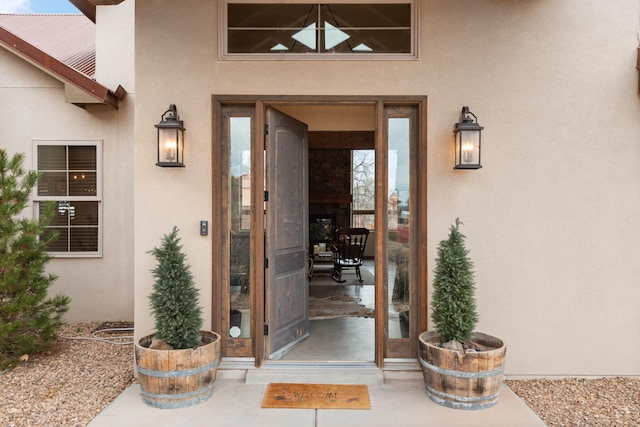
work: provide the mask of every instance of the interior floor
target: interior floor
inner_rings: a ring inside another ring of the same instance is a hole
[[[344,316],[330,319],[310,320],[310,332],[309,337],[286,352],[279,360],[294,361],[338,361],[342,362],[351,361],[355,362],[374,361],[375,331],[375,323],[373,318],[355,317],[348,317]],[[309,296],[316,298],[324,298],[337,295],[347,295],[352,297],[362,304],[371,309],[375,309],[375,286],[371,283],[356,287],[351,279],[344,284],[334,283],[329,275],[320,270],[310,281]],[[373,276],[374,270],[373,260],[368,260],[362,268]],[[355,275],[351,270],[345,276]]]
[[[374,319],[370,318],[341,317],[332,319],[310,320],[310,333],[309,337],[289,350],[280,360],[293,361],[323,361],[327,362],[338,361],[342,362],[351,361],[357,362],[374,360]]]

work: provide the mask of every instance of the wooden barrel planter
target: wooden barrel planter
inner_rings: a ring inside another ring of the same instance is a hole
[[[157,408],[166,409],[186,407],[194,405],[204,401],[211,397],[216,376],[221,357],[220,346],[221,338],[218,333],[207,331],[201,331],[202,345],[192,349],[166,350],[148,349],[154,335],[146,336],[140,339],[135,348],[135,358],[142,399],[146,404]]]
[[[439,347],[440,338],[435,331],[421,333],[419,337],[420,357],[426,390],[429,397],[435,402],[451,408],[473,410],[489,408],[497,403],[502,382],[506,355],[506,347],[502,341],[492,336],[476,332],[472,340],[489,349],[485,351],[468,351],[464,353]]]

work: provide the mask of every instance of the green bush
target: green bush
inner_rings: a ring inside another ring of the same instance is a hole
[[[43,352],[51,349],[57,337],[57,332],[63,324],[63,316],[69,309],[70,297],[60,294],[48,299],[48,289],[57,277],[45,272],[45,267],[50,258],[47,252],[47,245],[58,236],[52,234],[46,239],[39,239],[55,212],[54,204],[50,203],[36,221],[21,216],[28,203],[31,191],[37,182],[38,174],[32,171],[26,172],[23,168],[24,154],[16,154],[10,159],[6,151],[0,148],[0,369],[8,368],[17,364],[21,355]]]
[[[451,226],[448,238],[440,242],[438,247],[433,287],[432,308],[432,319],[443,343],[451,341],[463,342],[471,338],[478,320],[478,315],[476,309],[474,275],[472,270],[473,266],[464,243],[465,237],[459,231],[460,220],[456,219],[455,225]]]
[[[189,266],[185,262],[186,258],[178,237],[178,230],[175,226],[169,235],[164,235],[161,245],[149,251],[157,260],[157,265],[152,271],[155,281],[150,298],[150,305],[155,319],[156,337],[163,340],[175,349],[184,349],[196,347],[200,339],[200,329],[203,323],[202,311],[198,304],[199,290],[195,287]]]

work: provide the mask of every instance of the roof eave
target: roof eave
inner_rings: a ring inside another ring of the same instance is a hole
[[[97,6],[101,6],[106,5],[104,6],[113,5],[118,5],[124,1],[126,0],[85,0],[92,4]]]
[[[96,21],[96,6],[117,5],[123,2],[125,0],[67,0],[72,4],[82,13],[88,18],[95,23]]]
[[[117,109],[118,103],[125,95],[125,91],[120,86],[115,93],[83,74],[49,55],[10,32],[4,28],[0,26],[0,46],[15,54],[61,82],[65,85],[65,98],[67,102],[83,107],[89,104],[105,104]]]
[[[96,23],[96,5],[88,0],[67,0],[83,14],[93,22]]]

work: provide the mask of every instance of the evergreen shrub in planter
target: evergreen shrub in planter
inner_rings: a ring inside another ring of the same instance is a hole
[[[203,322],[198,300],[199,292],[195,286],[178,237],[178,229],[174,227],[172,233],[163,237],[161,246],[151,251],[157,262],[156,268],[152,270],[155,280],[153,291],[150,296],[150,304],[155,320],[156,333],[140,339],[135,348],[136,363],[142,398],[145,403],[158,408],[176,408],[194,405],[211,397],[221,356],[220,349],[220,335],[214,332],[200,330]]]
[[[502,381],[506,354],[506,347],[502,341],[494,337],[474,331],[478,320],[476,308],[473,266],[464,243],[465,236],[459,232],[460,220],[456,219],[455,225],[451,226],[448,238],[440,242],[438,247],[432,298],[432,317],[436,330],[422,333],[419,337],[420,357],[427,394],[434,401],[445,406],[460,409],[482,409],[494,406],[497,402]]]

